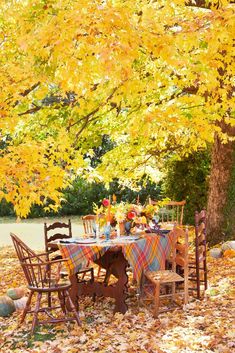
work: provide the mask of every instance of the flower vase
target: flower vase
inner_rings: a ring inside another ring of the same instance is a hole
[[[117,237],[121,237],[120,236],[125,234],[125,223],[123,222],[121,222],[117,224]]]
[[[106,241],[109,241],[110,239],[111,227],[110,222],[107,222],[106,226],[104,228],[104,233]]]

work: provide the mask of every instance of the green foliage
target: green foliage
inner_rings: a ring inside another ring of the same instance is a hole
[[[0,215],[1,217],[10,216],[14,216],[15,214],[13,206],[10,202],[8,202],[4,199],[2,199],[0,203]]]
[[[163,184],[163,194],[172,200],[179,201],[186,199],[186,203],[184,215],[184,224],[194,224],[194,212],[206,207],[207,202],[208,182],[208,177],[210,169],[210,153],[208,149],[204,151],[196,152],[181,160],[171,158],[167,163],[167,174]]]
[[[160,192],[160,186],[153,183],[149,180],[145,183],[142,180],[139,184],[140,188],[139,192],[120,186],[117,180],[111,183],[109,189],[105,188],[104,184],[100,183],[89,183],[78,176],[70,186],[64,190],[64,200],[62,203],[62,207],[58,210],[58,214],[52,211],[46,212],[44,211],[42,206],[34,205],[31,208],[28,218],[33,218],[51,216],[84,215],[89,213],[93,213],[93,202],[99,204],[103,198],[106,198],[115,194],[117,198],[117,202],[123,201],[126,202],[136,202],[138,195],[140,203],[144,204],[150,195],[154,199],[159,198]],[[0,203],[0,216],[11,216],[15,215],[12,205],[8,203],[3,199]]]
[[[117,202],[123,201],[126,202],[135,202],[139,194],[140,203],[144,203],[150,194],[154,198],[159,197],[160,191],[159,186],[149,181],[143,187],[143,182],[140,182],[140,186],[142,186],[140,192],[134,191],[128,188],[124,188],[118,184],[118,181],[111,182],[109,190],[105,188],[104,184],[100,183],[88,183],[80,178],[77,178],[73,183],[70,188],[67,188],[64,193],[64,197],[65,201],[62,206],[61,210],[58,212],[62,215],[67,215],[71,214],[78,215],[84,214],[93,213],[93,202],[99,204],[103,198],[105,198],[111,195],[115,194],[117,198]]]

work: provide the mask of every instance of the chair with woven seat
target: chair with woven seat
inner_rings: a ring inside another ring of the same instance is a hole
[[[189,289],[196,291],[197,295],[197,299],[200,299],[201,295],[201,285],[202,283],[205,291],[207,288],[207,262],[206,255],[207,251],[206,240],[206,211],[204,208],[201,212],[195,211],[195,247],[194,256],[189,261],[189,280],[197,285]]]
[[[50,323],[53,324],[63,322],[76,321],[79,326],[80,324],[80,320],[74,304],[70,297],[69,290],[71,286],[71,283],[60,283],[60,278],[59,274],[60,268],[63,262],[68,260],[60,260],[48,261],[47,253],[37,254],[32,250],[14,234],[10,233],[11,237],[19,260],[28,284],[28,288],[30,292],[27,302],[20,321],[22,325],[27,313],[33,313],[33,318],[31,332],[33,334],[37,325]],[[42,306],[42,298],[43,294],[49,295],[48,294],[57,294],[58,306]],[[35,308],[31,311],[30,307],[31,301],[34,294],[37,295]],[[58,309],[62,310],[63,317],[54,317],[53,312]],[[41,312],[48,316],[48,320],[39,320],[38,316]]]
[[[175,308],[178,304],[175,298],[179,295],[183,295],[184,299],[184,304],[188,304],[188,229],[184,230],[177,227],[173,229],[174,235],[172,254],[172,269],[170,270],[148,271],[144,272],[141,292],[142,300],[143,302],[148,301],[153,301],[154,306],[153,313],[154,317],[157,317],[160,312],[171,310]],[[164,298],[170,298],[172,304],[170,308],[168,305],[167,309],[160,310],[160,299]],[[166,294],[161,295],[160,288],[162,284],[170,287],[171,291]],[[179,275],[176,271],[176,266],[182,267],[183,275]],[[183,290],[179,287],[180,282],[183,286]]]
[[[48,260],[50,259],[50,255],[58,251],[58,246],[54,243],[59,240],[66,240],[72,238],[72,228],[71,221],[68,219],[68,223],[60,222],[55,222],[49,225],[45,222],[44,225],[45,249],[48,255]],[[89,275],[87,281],[92,282],[94,281],[94,268],[88,265],[81,269],[76,273],[78,282],[85,282],[85,276]],[[60,272],[61,277],[67,277],[68,273],[65,269]],[[62,259],[62,255],[58,254],[52,258],[53,260],[58,259]],[[48,296],[48,304],[50,307],[50,293]]]

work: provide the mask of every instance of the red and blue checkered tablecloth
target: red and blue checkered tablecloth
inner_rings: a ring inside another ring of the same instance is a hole
[[[155,271],[160,269],[164,269],[166,258],[169,256],[171,248],[173,244],[173,235],[170,233],[164,236],[154,235],[146,235],[135,241],[131,242],[118,242],[118,244],[114,242],[112,245],[103,243],[98,244],[94,243],[85,245],[72,243],[68,244],[58,244],[60,250],[62,254],[63,258],[68,258],[68,265],[70,273],[73,274],[77,272],[86,265],[89,260],[93,262],[99,258],[109,249],[113,246],[120,246],[122,249],[123,255],[130,265],[133,271],[133,275],[139,284],[143,270],[144,271]]]

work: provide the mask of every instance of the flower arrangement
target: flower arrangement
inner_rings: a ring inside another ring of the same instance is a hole
[[[117,203],[116,201],[112,203],[110,199],[104,198],[100,207],[93,203],[93,210],[96,215],[100,218],[101,213],[103,216],[103,221],[105,221],[101,223],[109,222],[114,225],[117,223],[128,222],[139,224],[140,223],[147,224],[147,220],[152,218],[156,214],[158,210],[158,206],[149,204],[146,206],[139,204],[134,204],[123,202]]]

